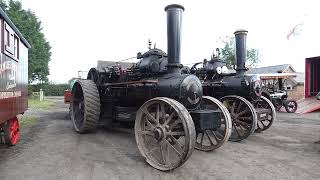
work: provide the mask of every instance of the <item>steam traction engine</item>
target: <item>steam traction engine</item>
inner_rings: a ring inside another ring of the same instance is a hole
[[[243,30],[239,30],[235,32],[236,48],[236,58],[237,64],[236,73],[228,73],[228,69],[225,62],[219,59],[218,56],[213,55],[210,61],[204,60],[204,62],[194,64],[190,71],[199,77],[202,82],[203,90],[204,95],[215,97],[220,99],[230,112],[232,121],[232,133],[230,137],[230,141],[240,141],[246,138],[255,131],[260,132],[269,128],[272,124],[275,118],[275,109],[271,102],[266,98],[261,95],[261,82],[259,77],[255,75],[246,75],[244,71],[248,70],[245,68],[246,52],[246,41],[247,31]],[[203,64],[203,66],[199,68],[198,64]]]
[[[231,131],[231,119],[227,109],[216,99],[202,95],[203,92],[200,80],[195,75],[181,74],[180,53],[180,33],[183,7],[179,5],[170,5],[165,8],[167,15],[167,25],[168,55],[159,49],[154,48],[143,54],[138,53],[139,62],[133,65],[133,67],[125,69],[118,65],[111,66],[98,70],[93,68],[89,71],[87,80],[77,80],[73,86],[72,90],[71,111],[71,118],[76,132],[83,133],[94,131],[100,121],[112,127],[113,122],[134,121],[135,138],[140,152],[147,162],[155,168],[164,171],[171,170],[180,166],[189,158],[194,148],[204,151],[211,151],[223,145],[229,138]]]
[[[0,142],[9,145],[13,145],[17,144],[20,136],[19,131],[19,122],[17,116],[19,114],[23,114],[27,109],[27,99],[28,93],[27,89],[28,77],[28,48],[30,48],[30,45],[20,32],[1,8],[0,9],[0,34],[1,38],[0,59]]]

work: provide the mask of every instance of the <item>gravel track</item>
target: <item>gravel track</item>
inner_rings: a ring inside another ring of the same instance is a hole
[[[49,98],[57,104],[49,110],[43,111],[30,110],[28,113],[40,118],[37,122],[21,129],[21,139],[18,145],[14,147],[8,147],[0,144],[0,180],[27,179],[64,179],[68,180],[75,179],[83,180],[98,179],[150,179],[154,180],[161,179],[300,179],[320,179],[320,143],[314,143],[320,140],[320,113],[316,113],[300,116],[294,114],[278,113],[278,119],[268,131],[261,133],[256,133],[240,143],[228,142],[221,148],[213,152],[207,153],[195,150],[189,160],[181,167],[171,172],[162,172],[154,169],[147,165],[141,157],[135,142],[133,131],[122,131],[114,129],[99,128],[96,133],[79,135],[73,131],[71,122],[68,118],[68,106],[63,104],[62,98]]]

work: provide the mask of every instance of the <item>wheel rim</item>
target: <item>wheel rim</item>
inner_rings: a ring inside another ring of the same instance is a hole
[[[230,136],[231,132],[231,119],[230,115],[228,111],[222,104],[220,101],[214,98],[206,96],[203,96],[201,101],[200,108],[202,110],[214,110],[219,112],[221,124],[220,125],[216,130],[212,129],[209,129],[201,131],[198,130],[196,136],[196,143],[195,148],[202,151],[211,151],[220,147],[226,142],[227,142]]]
[[[81,129],[82,123],[83,125],[84,117],[84,108],[85,108],[83,92],[79,84],[77,84],[75,88],[76,88],[75,91],[73,99],[72,114],[73,112],[74,120],[75,124],[78,129]]]
[[[260,119],[257,123],[257,127],[256,132],[261,132],[266,130],[271,127],[275,118],[276,114],[274,105],[271,102],[271,101],[266,98],[262,96],[261,97],[261,101],[257,101],[255,107],[256,108],[268,109],[269,111],[269,113],[267,115],[267,119],[261,120]]]
[[[253,106],[250,102],[243,98],[239,96],[226,96],[220,99],[226,107],[230,113],[232,122],[232,132],[230,137],[229,140],[235,142],[240,141],[247,138],[249,136],[255,131],[257,122],[257,115]]]
[[[19,129],[19,123],[17,118],[13,118],[15,119],[11,119],[9,123],[10,123],[9,128],[9,136],[11,144],[12,145],[18,144],[17,143],[18,141],[20,136]]]
[[[138,110],[135,125],[135,135],[139,150],[149,164],[155,168],[164,171],[171,170],[183,164],[189,157],[194,148],[195,132],[192,119],[187,110],[178,102],[168,98],[155,98],[148,101]]]

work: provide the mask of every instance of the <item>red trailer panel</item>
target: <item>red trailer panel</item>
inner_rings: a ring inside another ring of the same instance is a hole
[[[320,56],[316,57],[306,58],[305,63],[305,98],[312,97],[316,96],[320,91]]]
[[[26,40],[4,12],[0,7],[0,47],[1,45],[0,52],[0,138],[1,142],[5,142],[7,144],[12,145],[16,144],[19,138],[19,125],[18,121],[16,117],[19,114],[23,114],[27,109],[27,99],[28,91],[27,93],[28,75],[28,49],[30,46]]]

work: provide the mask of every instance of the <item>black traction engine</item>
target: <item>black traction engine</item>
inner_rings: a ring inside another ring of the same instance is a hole
[[[235,32],[236,58],[236,73],[229,73],[226,62],[219,58],[219,53],[212,55],[211,60],[205,60],[202,62],[194,64],[190,69],[190,73],[198,76],[202,83],[204,95],[211,96],[219,99],[227,108],[231,114],[232,122],[232,133],[230,139],[232,141],[240,141],[247,138],[247,137],[254,132],[260,132],[269,128],[275,119],[275,108],[269,100],[261,95],[262,85],[261,81],[258,75],[250,75],[246,74],[247,68],[245,67],[246,55],[246,44],[247,30],[239,30]]]
[[[110,127],[122,122],[134,122],[135,139],[141,154],[150,165],[157,169],[165,171],[174,169],[182,165],[190,156],[194,148],[204,151],[210,151],[220,147],[227,141],[231,133],[231,119],[228,111],[221,102],[214,98],[203,95],[203,91],[201,81],[195,75],[185,74],[181,73],[182,64],[180,62],[180,38],[182,15],[184,8],[180,5],[173,5],[166,6],[165,10],[167,14],[167,41],[168,45],[167,54],[159,49],[153,48],[143,54],[139,53],[137,57],[139,61],[129,68],[124,68],[117,64],[99,69],[92,68],[89,72],[86,80],[77,80],[73,86],[72,90],[71,111],[71,118],[76,132],[81,133],[93,132],[100,123]]]

